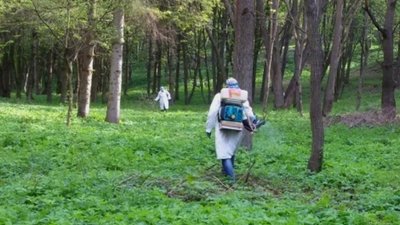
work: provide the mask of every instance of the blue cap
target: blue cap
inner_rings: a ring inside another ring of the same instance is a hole
[[[226,81],[226,87],[229,88],[239,88],[239,87],[238,83],[236,79],[231,77],[232,78],[228,78]]]

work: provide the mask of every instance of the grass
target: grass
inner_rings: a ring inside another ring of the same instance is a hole
[[[0,120],[2,125],[0,131],[0,224],[396,224],[400,223],[399,207],[400,203],[400,167],[398,147],[400,130],[398,125],[350,128],[339,124],[328,127],[326,131],[324,170],[313,176],[306,169],[310,146],[309,120],[293,111],[271,111],[268,116],[268,122],[254,137],[254,149],[249,152],[242,150],[238,153],[236,170],[240,181],[231,188],[221,175],[219,162],[215,158],[213,140],[207,138],[204,133],[207,105],[192,107],[173,105],[169,113],[160,113],[155,104],[148,102],[141,105],[124,103],[121,125],[104,123],[105,108],[94,105],[88,119],[74,118],[71,128],[65,126],[65,107],[56,105],[31,105],[3,99],[0,103]]]
[[[142,98],[143,90],[130,90],[129,97],[122,100],[121,123],[117,125],[104,122],[106,110],[104,105],[93,102],[89,118],[83,119],[74,117],[70,128],[65,126],[66,106],[45,103],[45,96],[38,96],[34,105],[14,98],[0,100],[0,224],[244,224],[400,224],[400,166],[398,146],[400,146],[400,128],[398,124],[390,124],[379,126],[359,126],[350,128],[342,124],[335,124],[325,128],[324,163],[322,172],[312,175],[306,169],[311,143],[310,124],[306,106],[305,116],[301,117],[293,110],[268,112],[268,123],[254,135],[254,146],[252,151],[240,150],[237,155],[236,171],[239,181],[231,187],[221,174],[220,163],[215,159],[214,142],[205,136],[205,124],[208,105],[203,103],[198,95],[195,100],[199,104],[187,106],[178,103],[172,105],[168,113],[159,112],[157,104],[150,99]],[[375,75],[370,75],[366,83],[368,91],[363,99],[361,111],[379,108],[379,85]],[[333,114],[352,113],[354,109],[356,80],[345,89],[343,98],[335,103]],[[260,106],[256,105],[257,114],[261,115]]]

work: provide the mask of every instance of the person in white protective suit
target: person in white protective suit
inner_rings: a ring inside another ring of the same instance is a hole
[[[206,126],[206,133],[209,138],[211,137],[211,133],[213,128],[215,128],[215,147],[217,159],[221,160],[223,172],[234,182],[235,180],[234,165],[235,153],[242,139],[243,134],[243,130],[238,130],[220,129],[220,122],[218,116],[222,101],[221,97],[221,93],[217,93],[214,97],[209,109],[207,121]],[[249,103],[246,96],[246,100],[242,103],[243,111],[243,121],[248,121],[246,117],[252,120],[256,118]],[[229,88],[240,89],[237,81],[233,78],[226,79],[226,87]]]
[[[169,100],[171,100],[171,96],[169,92],[163,87],[161,86],[157,96],[154,100],[157,101],[159,101],[160,110],[163,111],[167,111],[169,108]]]

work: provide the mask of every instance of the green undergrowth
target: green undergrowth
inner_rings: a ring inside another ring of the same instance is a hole
[[[254,135],[253,151],[240,150],[237,155],[236,170],[239,181],[232,185],[221,175],[220,164],[215,157],[213,140],[206,137],[204,129],[208,105],[190,106],[173,105],[168,113],[160,113],[154,102],[142,100],[142,104],[123,103],[120,125],[104,123],[105,107],[93,105],[88,119],[73,118],[71,127],[65,127],[66,106],[24,104],[7,100],[0,100],[0,224],[274,224],[400,224],[400,157],[400,130],[398,125],[348,127],[338,124],[326,128],[325,141],[324,168],[319,174],[310,174],[306,168],[310,152],[311,138],[309,119],[307,113],[303,118],[293,111],[273,111],[268,114],[268,123]]]

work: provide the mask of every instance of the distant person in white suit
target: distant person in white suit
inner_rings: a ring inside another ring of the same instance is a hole
[[[167,111],[169,108],[169,100],[171,100],[171,96],[169,92],[163,87],[161,86],[157,96],[154,100],[157,101],[159,101],[160,110],[163,111]]]

